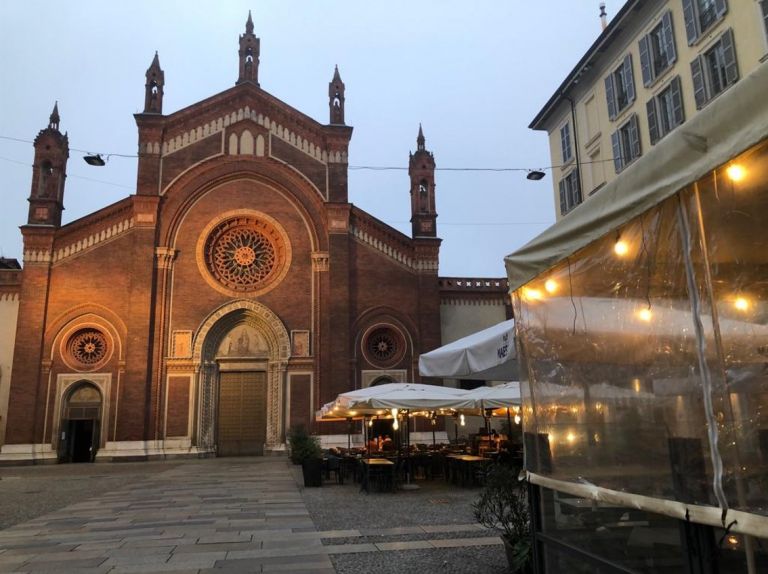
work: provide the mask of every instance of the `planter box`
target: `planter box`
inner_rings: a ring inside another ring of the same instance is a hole
[[[304,487],[318,487],[322,486],[322,469],[323,463],[322,459],[316,459],[307,459],[302,462],[302,468],[304,483]]]

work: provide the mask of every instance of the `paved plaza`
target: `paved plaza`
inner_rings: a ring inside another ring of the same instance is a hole
[[[166,462],[0,468],[0,528],[0,572],[92,572],[117,574],[123,572],[350,572],[418,572],[428,569],[446,572],[504,572],[505,561],[498,537],[481,528],[472,521],[471,504],[478,491],[453,488],[441,483],[427,484],[419,491],[365,495],[355,484],[328,484],[320,489],[304,489],[300,484],[300,470],[281,457],[259,457]]]

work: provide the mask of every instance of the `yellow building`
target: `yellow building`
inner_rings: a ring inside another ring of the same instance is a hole
[[[667,135],[700,112],[705,113],[710,102],[768,59],[768,0],[628,0],[584,55],[529,125],[531,129],[548,131],[555,205],[558,220],[595,194],[607,183],[632,166],[636,159],[646,153]]]

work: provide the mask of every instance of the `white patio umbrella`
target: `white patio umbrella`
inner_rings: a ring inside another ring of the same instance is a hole
[[[421,355],[419,361],[419,371],[422,376],[445,377],[463,379],[509,381],[517,379],[517,367],[514,340],[514,320],[508,320]]]
[[[466,397],[475,400],[475,407],[482,410],[487,409],[506,408],[522,404],[521,403],[520,383],[516,381],[494,386],[487,386],[479,387],[467,392]]]
[[[471,399],[465,399],[467,391],[441,386],[410,383],[392,383],[383,385],[368,387],[340,394],[333,403],[336,408],[347,411],[369,409],[393,409],[426,410],[470,408],[472,404]]]

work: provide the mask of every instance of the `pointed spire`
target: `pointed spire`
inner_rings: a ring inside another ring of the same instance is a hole
[[[417,138],[417,150],[425,150],[425,138],[423,132],[421,122],[419,125],[419,132]]]
[[[52,112],[49,119],[49,128],[57,130],[59,129],[60,117],[59,115],[57,101],[56,101]]]
[[[330,125],[344,125],[344,98],[345,86],[340,76],[338,65],[335,65],[334,74],[329,86]]]
[[[160,65],[158,52],[156,51],[150,66],[146,71],[145,96],[145,102],[144,113],[162,113],[162,104],[164,85],[164,73]]]
[[[260,40],[254,35],[254,26],[250,10],[249,10],[247,22],[246,21],[245,33],[240,35],[239,42],[239,75],[236,84],[240,84],[245,82],[249,82],[258,86],[258,68],[259,62]]]

